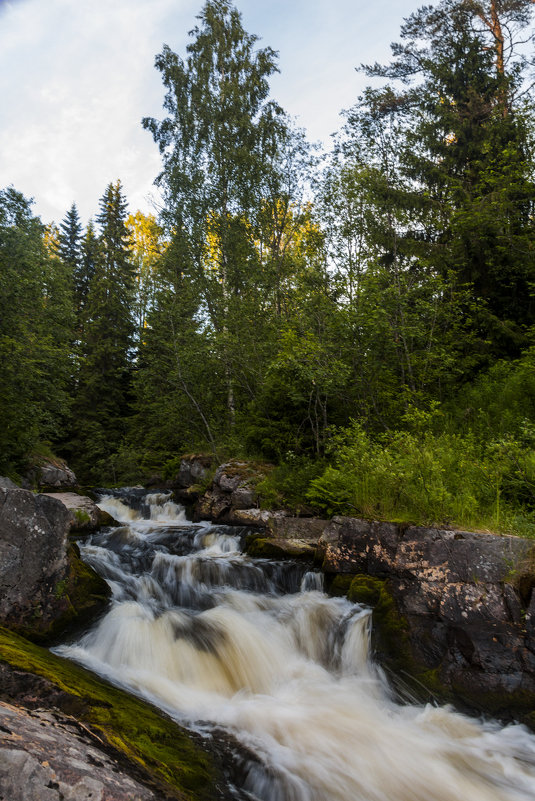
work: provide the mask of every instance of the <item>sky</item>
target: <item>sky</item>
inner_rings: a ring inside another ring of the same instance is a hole
[[[109,182],[121,179],[131,211],[152,212],[157,206],[157,191],[152,184],[161,167],[159,152],[149,132],[142,129],[141,120],[146,115],[162,119],[164,90],[153,59],[166,43],[182,57],[204,0],[0,0],[0,189],[10,185],[35,200],[34,211],[46,222],[60,222],[74,201],[84,224],[98,212],[98,202]],[[271,79],[271,95],[306,130],[310,139],[329,147],[332,134],[342,126],[341,110],[352,107],[368,80],[354,69],[360,64],[388,60],[391,42],[397,40],[402,20],[423,3],[416,0],[235,0],[246,30],[260,37],[259,47],[269,46],[278,51],[280,72]]]

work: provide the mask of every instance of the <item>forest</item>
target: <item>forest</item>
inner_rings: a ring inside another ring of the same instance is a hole
[[[205,0],[183,57],[166,46],[155,59],[166,93],[162,118],[141,121],[161,155],[161,172],[155,178],[163,203],[157,214],[130,212],[120,179],[105,187],[96,216],[84,229],[75,202],[58,225],[45,223],[32,213],[32,201],[10,186],[0,191],[0,473],[19,478],[38,455],[52,453],[67,459],[84,486],[133,484],[155,474],[171,478],[183,453],[204,452],[271,464],[259,489],[264,504],[398,521],[428,522],[535,536],[535,105],[531,0],[447,0],[420,8],[405,20],[388,64],[361,65],[371,84],[345,114],[331,153],[321,152],[270,95],[270,78],[277,70],[277,53],[244,30],[240,11],[228,0]]]

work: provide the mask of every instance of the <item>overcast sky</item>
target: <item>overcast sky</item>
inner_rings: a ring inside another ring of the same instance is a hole
[[[98,211],[98,200],[109,182],[121,178],[131,210],[151,211],[152,183],[160,168],[159,154],[150,134],[141,128],[142,116],[162,117],[163,89],[159,73],[154,69],[154,58],[165,42],[182,57],[203,0],[0,0],[0,189],[12,184],[27,196],[35,198],[34,210],[47,222],[61,220],[74,200],[84,223]],[[397,39],[401,20],[422,4],[416,0],[236,0],[247,31],[261,37],[260,46],[270,46],[279,52],[280,74],[271,79],[272,95],[307,131],[310,139],[329,145],[330,135],[341,126],[340,111],[353,105],[366,80],[354,70],[357,64],[388,59],[390,42]]]

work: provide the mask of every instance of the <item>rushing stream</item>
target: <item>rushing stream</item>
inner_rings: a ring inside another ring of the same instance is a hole
[[[369,655],[370,609],[322,593],[322,576],[295,564],[250,559],[239,550],[243,530],[188,522],[183,509],[161,494],[146,495],[134,490],[102,497],[99,505],[123,524],[120,528],[105,529],[81,546],[82,555],[111,585],[114,601],[108,613],[79,642],[56,650],[156,703],[183,724],[202,732],[214,725],[225,728],[258,757],[243,774],[247,798],[264,801],[514,801],[535,799],[535,738],[523,727],[483,723],[445,708],[396,704],[384,677]]]

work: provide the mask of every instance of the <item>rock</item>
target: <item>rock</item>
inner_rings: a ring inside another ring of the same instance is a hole
[[[186,489],[203,481],[208,473],[214,462],[214,456],[210,454],[193,454],[195,455],[184,456],[181,461],[178,473],[172,482],[177,488]]]
[[[358,575],[351,584],[350,598],[374,606],[374,620],[379,627],[383,626],[387,608],[390,648],[381,640],[380,650],[391,669],[416,675],[420,683],[454,693],[472,707],[501,715],[510,715],[513,710],[535,709],[535,640],[530,616],[535,612],[532,587],[528,577],[533,574],[531,541],[519,538],[413,526],[409,527],[349,518],[334,518],[320,538],[319,550],[323,555],[323,567],[329,575]],[[377,605],[382,598],[382,613]],[[404,665],[398,664],[402,653]]]
[[[285,511],[276,511],[262,510],[255,507],[250,509],[230,509],[227,515],[226,522],[231,525],[237,525],[263,529],[267,527],[272,520],[285,517]]]
[[[42,493],[49,497],[54,498],[61,502],[69,511],[69,522],[70,530],[74,532],[87,533],[96,530],[102,526],[115,525],[119,525],[110,514],[100,509],[96,503],[88,497],[73,493]]]
[[[248,540],[246,547],[246,553],[250,556],[256,558],[283,559],[296,559],[313,562],[315,553],[315,548],[308,542],[297,539],[267,538],[254,536]]]
[[[13,482],[12,480],[7,477],[1,477],[0,475],[0,488],[11,489],[19,489],[18,485]]]
[[[231,505],[234,510],[244,510],[254,508],[257,504],[257,496],[255,491],[249,487],[239,486],[231,493]]]
[[[243,525],[264,526],[269,518],[258,510],[258,496],[255,489],[256,484],[265,476],[267,470],[271,469],[270,465],[261,464],[236,460],[232,460],[219,466],[215,472],[211,487],[201,496],[197,498],[194,510],[194,520],[206,520],[233,525]]]
[[[45,495],[36,495],[23,489],[0,489],[0,623],[36,639],[44,639],[55,635],[73,621],[85,619],[102,608],[109,596],[109,586],[90,568],[82,563],[75,549],[68,544],[69,513],[66,507],[57,500]]]
[[[297,539],[317,546],[319,541],[330,521],[324,519],[316,518],[291,517],[276,515],[272,515],[267,523],[270,531],[275,538],[290,539]]]
[[[77,479],[74,473],[63,460],[56,458],[40,458],[28,473],[27,479],[31,485],[40,489],[53,490],[71,489],[77,485]]]
[[[0,702],[0,797],[15,801],[67,801],[93,801],[100,798],[109,801],[156,801],[157,796],[148,788],[126,774],[114,760],[102,749],[98,738],[74,721],[58,713],[41,710],[30,712],[19,707]]]
[[[2,761],[2,747],[36,756],[42,768],[51,767],[57,775],[52,784],[63,783],[62,794],[52,800],[89,801],[130,801],[143,791],[142,799],[155,797],[160,801],[245,801],[249,796],[235,788],[249,765],[249,753],[229,734],[202,736],[187,731],[150,704],[110,684],[83,668],[0,627],[0,699],[18,714],[13,718],[5,718],[0,706],[0,765]],[[0,798],[6,801],[40,799],[40,795],[30,795],[28,777],[25,773],[22,785],[12,781],[8,794],[0,777]],[[99,786],[89,784],[90,797],[83,794],[87,788],[87,761],[94,766],[90,774],[105,785],[101,795]],[[118,782],[107,785],[101,774],[101,768],[111,768]],[[38,731],[26,727],[25,716],[38,724]],[[41,758],[42,751],[34,752],[42,743],[51,750]]]

